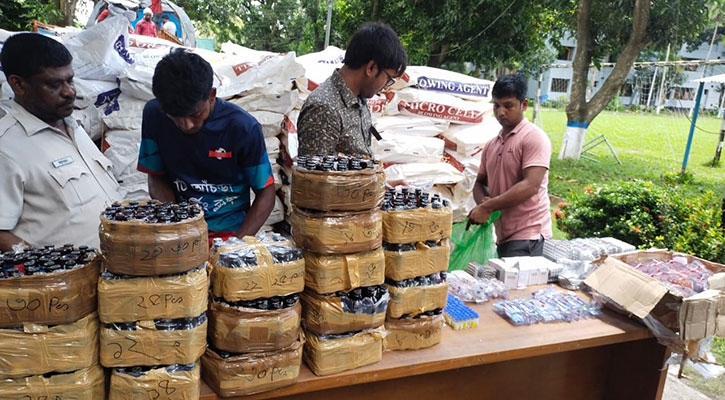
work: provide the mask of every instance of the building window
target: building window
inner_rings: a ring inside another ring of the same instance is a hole
[[[561,48],[557,57],[558,60],[567,61],[571,61],[573,58],[574,48],[572,47],[564,47],[562,48]]]
[[[569,79],[553,78],[552,80],[551,87],[551,92],[567,93],[568,91]]]
[[[675,89],[673,98],[679,100],[692,100],[693,98],[693,88],[679,87],[675,88]]]

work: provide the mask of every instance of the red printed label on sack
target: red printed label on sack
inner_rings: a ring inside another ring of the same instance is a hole
[[[385,98],[377,98],[368,100],[367,105],[371,113],[376,114],[381,114],[384,112],[385,106],[391,102],[394,97],[394,93],[389,92],[385,94]]]
[[[406,111],[417,115],[454,121],[458,121],[472,123],[481,123],[483,119],[483,112],[475,110],[463,110],[456,107],[441,104],[426,102],[408,102],[401,100],[398,105],[398,111]]]
[[[232,68],[236,76],[238,76],[242,74],[257,65],[253,63],[243,63],[232,66]]]
[[[293,122],[286,116],[284,116],[283,124],[283,128],[286,132],[291,134],[293,133],[297,133],[296,127],[295,126]]]

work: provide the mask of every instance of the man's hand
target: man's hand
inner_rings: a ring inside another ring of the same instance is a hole
[[[489,217],[495,210],[490,208],[488,203],[489,197],[484,197],[483,201],[479,204],[470,212],[468,216],[469,220],[466,229],[472,224],[482,224],[488,222]]]

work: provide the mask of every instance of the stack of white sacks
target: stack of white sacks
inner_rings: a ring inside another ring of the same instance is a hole
[[[383,95],[379,95],[369,100],[374,123],[384,140],[373,143],[375,156],[385,163],[388,180],[421,187],[440,194],[452,202],[454,222],[462,220],[475,204],[471,195],[480,161],[480,150],[501,128],[492,115],[491,94],[492,82],[431,67],[409,66],[404,75]],[[112,163],[124,197],[132,199],[148,198],[146,175],[136,170],[141,134],[142,113],[145,103],[154,97],[151,91],[154,68],[161,58],[177,45],[165,40],[128,34],[128,21],[121,17],[114,17],[80,33],[59,38],[72,52],[78,98],[74,116],[95,140],[102,139],[102,148]],[[345,51],[331,46],[324,51],[296,57],[294,53],[282,54],[253,50],[225,42],[221,53],[200,49],[189,49],[209,61],[214,70],[217,95],[237,104],[254,116],[262,126],[278,192],[274,210],[265,225],[269,226],[286,219],[290,212],[290,166],[297,153],[297,117],[306,97],[336,69],[342,66]],[[2,98],[10,97],[9,86],[3,84]],[[0,31],[0,43],[12,32]]]
[[[480,162],[480,149],[499,132],[500,126],[492,115],[491,94],[493,82],[439,69],[419,66],[410,66],[402,77],[383,94],[370,99],[368,104],[373,116],[374,125],[382,137],[383,141],[373,141],[373,149],[376,157],[384,163],[388,181],[425,188],[451,200],[454,221],[461,221],[475,205],[471,194]],[[298,80],[298,86],[303,97],[333,73],[335,68],[341,68],[345,50],[329,46],[325,51],[302,56],[297,59],[305,68],[305,77]]]

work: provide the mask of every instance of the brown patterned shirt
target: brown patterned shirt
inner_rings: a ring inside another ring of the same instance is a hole
[[[340,153],[351,155],[357,155],[372,156],[371,145],[371,131],[372,123],[371,114],[367,106],[367,100],[354,95],[347,85],[337,69],[332,75],[309,95],[301,110],[298,121],[299,155],[333,154]]]

